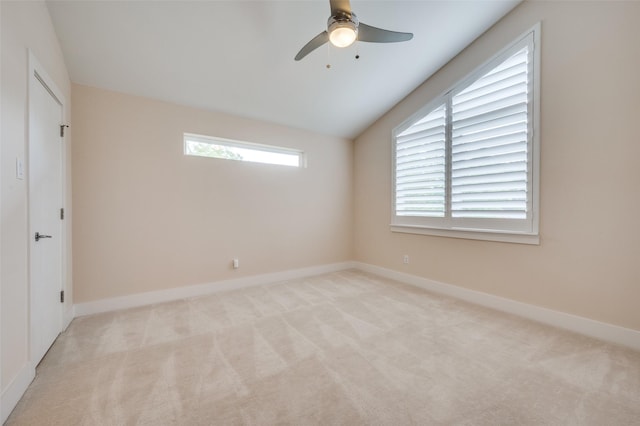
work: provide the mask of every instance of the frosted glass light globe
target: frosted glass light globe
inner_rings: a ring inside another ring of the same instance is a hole
[[[355,30],[352,25],[348,25],[350,23],[345,23],[346,25],[338,24],[333,28],[331,29],[329,37],[332,44],[337,47],[346,47],[351,45],[356,40],[357,36],[356,28]]]

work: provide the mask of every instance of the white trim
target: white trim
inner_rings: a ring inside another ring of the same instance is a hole
[[[532,120],[531,126],[533,149],[531,163],[533,176],[532,185],[532,196],[531,200],[532,205],[533,225],[532,233],[539,234],[540,230],[540,179],[541,169],[540,165],[541,153],[541,141],[540,137],[541,131],[541,75],[541,22],[538,22],[532,29],[534,35],[533,58],[533,91]]]
[[[275,283],[286,280],[301,278],[349,269],[354,267],[353,262],[343,262],[299,269],[264,274],[214,282],[136,294],[75,304],[75,316],[81,316],[165,302],[177,300],[219,292]]]
[[[63,331],[67,329],[71,322],[75,317],[75,306],[71,304],[71,307],[63,312],[62,332]]]
[[[74,305],[73,316],[82,316],[128,308],[148,305],[255,286],[272,284],[282,281],[344,270],[353,268],[418,287],[432,292],[446,295],[472,303],[512,314],[555,327],[567,330],[608,342],[622,345],[640,351],[640,331],[610,324],[493,295],[365,263],[352,261],[252,276],[184,287],[168,289],[88,302]]]
[[[450,296],[476,304],[512,314],[542,323],[605,341],[625,346],[640,351],[640,331],[597,321],[582,317],[520,302],[513,300],[448,284],[409,274],[396,271],[373,265],[354,261],[354,267],[363,271],[375,274],[434,292]]]
[[[0,399],[2,404],[0,409],[1,411],[0,424],[4,424],[7,419],[35,377],[35,368],[26,363],[1,394]]]
[[[4,414],[6,411],[4,408],[2,386],[2,338],[2,320],[1,322],[2,314],[2,304],[0,299],[0,424],[3,424],[6,419]],[[2,105],[4,98],[2,95],[2,66],[0,66],[0,140],[2,133]],[[1,173],[0,174],[0,213],[2,210],[2,196],[4,192],[2,188],[4,188]],[[2,244],[0,244],[0,259],[5,259],[2,255]],[[2,164],[2,157],[1,153],[2,149],[0,149],[0,164]],[[0,22],[2,22],[1,16],[2,7],[0,7]],[[2,287],[0,284],[0,294],[2,291]],[[0,266],[0,276],[2,275]]]
[[[436,236],[465,239],[490,241],[505,242],[523,244],[540,245],[540,236],[538,235],[523,233],[515,233],[499,232],[492,230],[487,231],[483,230],[472,230],[463,229],[459,230],[453,229],[445,229],[407,225],[390,224],[390,230],[393,232]]]

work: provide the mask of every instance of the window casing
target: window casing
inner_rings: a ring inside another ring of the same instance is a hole
[[[393,231],[490,240],[538,244],[539,144],[538,140],[539,94],[538,76],[539,72],[539,24],[444,94],[428,104],[393,131],[393,202],[391,227]]]

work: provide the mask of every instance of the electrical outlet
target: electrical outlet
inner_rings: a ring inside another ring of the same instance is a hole
[[[404,255],[403,258],[403,263],[405,264],[409,264],[409,255]]]
[[[238,269],[239,267],[239,260],[238,258],[234,258],[232,264],[234,269]]]

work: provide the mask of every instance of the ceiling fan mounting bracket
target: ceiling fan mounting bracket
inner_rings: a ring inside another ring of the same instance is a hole
[[[333,25],[337,24],[350,23],[354,25],[357,29],[359,22],[357,17],[354,13],[338,12],[328,18],[327,25],[328,31],[330,32]]]

